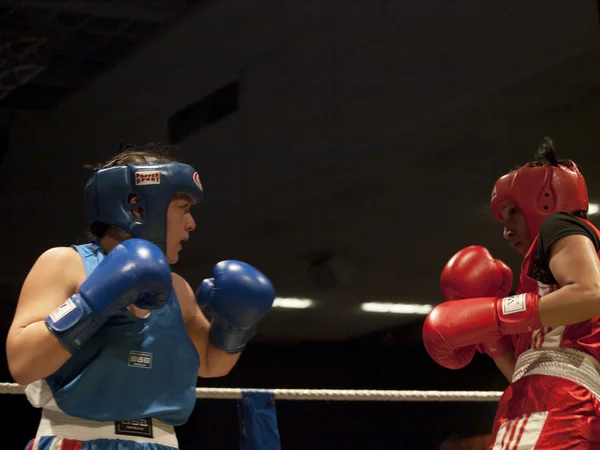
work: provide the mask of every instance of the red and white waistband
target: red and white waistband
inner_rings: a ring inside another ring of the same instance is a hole
[[[569,348],[561,348],[553,349],[539,348],[525,351],[518,357],[515,368],[512,381],[513,383],[522,378],[531,375],[544,375],[560,377],[574,382],[588,389],[594,396],[600,400],[600,362],[590,355],[581,351]]]

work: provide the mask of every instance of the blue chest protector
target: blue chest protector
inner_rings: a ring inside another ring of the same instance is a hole
[[[152,417],[174,426],[186,423],[195,405],[195,389],[200,361],[196,350],[186,331],[177,296],[174,291],[167,305],[161,309],[155,310],[146,318],[138,318],[127,310],[118,312],[77,352],[58,370],[46,379],[56,402],[63,411],[71,416],[98,421],[120,421]],[[73,246],[82,258],[88,276],[104,258],[103,250],[96,241],[85,245]]]

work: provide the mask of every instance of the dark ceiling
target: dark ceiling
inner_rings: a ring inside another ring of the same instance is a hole
[[[0,1],[0,51],[3,59],[0,68],[0,106],[16,108],[54,108],[64,99],[116,64],[140,46],[175,24],[194,8],[208,0],[121,1],[117,0],[27,1]]]
[[[316,306],[306,310],[274,310],[261,325],[258,338],[276,340],[340,340],[389,329],[400,336],[405,328],[414,339],[422,317],[364,313],[359,304],[370,301],[434,304],[441,301],[438,282],[442,266],[454,252],[469,244],[483,244],[518,271],[520,258],[501,240],[502,227],[489,216],[488,200],[495,179],[509,169],[528,160],[545,135],[553,136],[559,155],[576,159],[585,168],[592,200],[600,201],[600,186],[595,175],[600,134],[600,43],[595,2],[478,2],[326,1],[302,2],[267,0],[250,6],[240,1],[190,2],[166,0],[162,2],[77,1],[65,2],[0,2],[0,29],[4,51],[0,124],[9,131],[11,144],[1,166],[1,245],[5,267],[0,275],[4,288],[18,287],[38,254],[48,247],[72,244],[85,228],[80,194],[88,174],[82,165],[104,159],[117,151],[120,140],[139,143],[170,139],[174,122],[179,121],[179,156],[199,168],[207,198],[196,210],[198,226],[175,268],[195,287],[219,259],[244,259],[262,269],[275,283],[280,296],[313,297]],[[16,294],[2,299],[9,308],[14,306]],[[5,75],[21,66],[20,76]]]

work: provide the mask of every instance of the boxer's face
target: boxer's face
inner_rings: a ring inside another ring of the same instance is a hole
[[[527,252],[531,244],[528,237],[528,233],[525,218],[521,211],[514,205],[508,205],[501,210],[501,213],[504,224],[504,231],[503,235],[505,239],[509,241],[511,246],[517,250],[520,254],[525,255]]]
[[[195,222],[191,214],[191,207],[193,203],[192,199],[188,196],[183,194],[179,194],[174,197],[169,206],[167,213],[167,231],[166,256],[169,264],[175,264],[179,258],[179,253],[182,249],[182,244],[189,239],[190,232],[194,230],[196,226]]]

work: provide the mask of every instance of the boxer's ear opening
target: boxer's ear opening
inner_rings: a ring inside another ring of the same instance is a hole
[[[144,213],[143,208],[139,207],[135,208],[131,208],[133,209],[131,210],[135,217],[140,218],[142,218]],[[128,203],[130,204],[134,204],[139,203],[140,199],[138,198],[140,197],[135,194],[131,194],[128,198]]]

